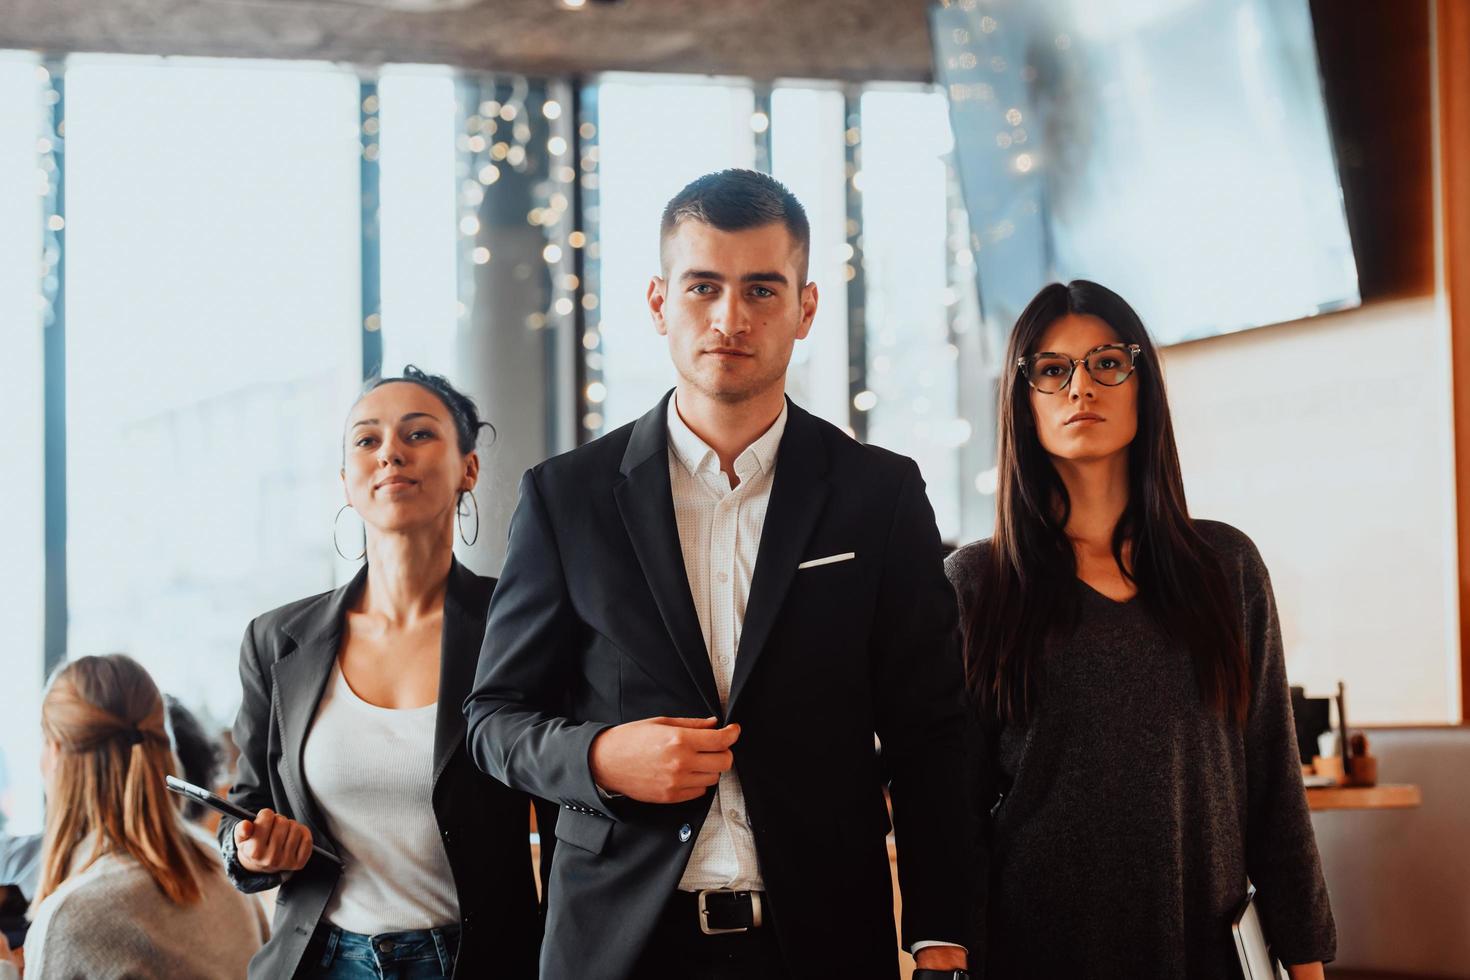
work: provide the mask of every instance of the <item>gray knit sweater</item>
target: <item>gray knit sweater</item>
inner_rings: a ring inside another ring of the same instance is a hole
[[[249,960],[269,935],[263,910],[256,898],[236,892],[220,866],[201,876],[202,898],[184,907],[170,901],[143,867],[125,855],[109,854],[67,880],[40,904],[25,943],[26,980],[238,980],[245,977]],[[9,964],[0,963],[0,980],[14,980],[16,974]]]
[[[1081,583],[1079,626],[1069,639],[1048,646],[1040,708],[1024,728],[982,721],[977,726],[977,801],[988,827],[976,884],[982,893],[977,927],[988,977],[1232,980],[1241,976],[1229,928],[1250,879],[1272,948],[1287,964],[1332,959],[1336,935],[1301,779],[1278,621],[1267,571],[1250,539],[1227,524],[1195,522],[1222,558],[1240,605],[1251,662],[1252,702],[1244,729],[1203,707],[1189,654],[1168,639],[1138,601],[1116,603]],[[947,570],[966,611],[989,557],[989,542],[964,546],[947,560]]]

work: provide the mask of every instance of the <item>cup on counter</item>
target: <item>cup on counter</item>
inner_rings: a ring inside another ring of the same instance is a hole
[[[1340,784],[1344,782],[1346,774],[1341,756],[1334,755],[1330,756],[1317,755],[1313,760],[1312,766],[1315,774],[1332,779],[1336,783]]]
[[[1376,756],[1366,754],[1351,757],[1348,761],[1348,780],[1351,785],[1358,786],[1375,786],[1378,781],[1378,760]]]

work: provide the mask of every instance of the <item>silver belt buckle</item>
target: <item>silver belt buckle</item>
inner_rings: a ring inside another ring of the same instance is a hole
[[[697,892],[697,904],[699,916],[699,925],[702,933],[708,935],[748,932],[748,927],[722,928],[709,927],[708,919],[707,896],[712,893],[734,893],[738,890],[728,889],[704,889]],[[750,890],[752,917],[752,927],[762,926],[762,912],[760,894]]]

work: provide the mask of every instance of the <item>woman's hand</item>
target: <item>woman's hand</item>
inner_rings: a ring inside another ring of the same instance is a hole
[[[236,824],[234,834],[237,860],[245,869],[254,873],[273,873],[299,870],[305,866],[312,854],[312,838],[310,830],[304,825],[265,808],[260,811],[254,820],[243,820]]]
[[[1315,962],[1306,964],[1288,965],[1287,969],[1291,980],[1324,980],[1324,968],[1322,962]]]

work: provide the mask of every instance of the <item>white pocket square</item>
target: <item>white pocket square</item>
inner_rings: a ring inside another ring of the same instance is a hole
[[[855,552],[848,552],[811,560],[800,563],[797,567],[798,570],[819,566],[837,563],[850,560],[856,557]]]

